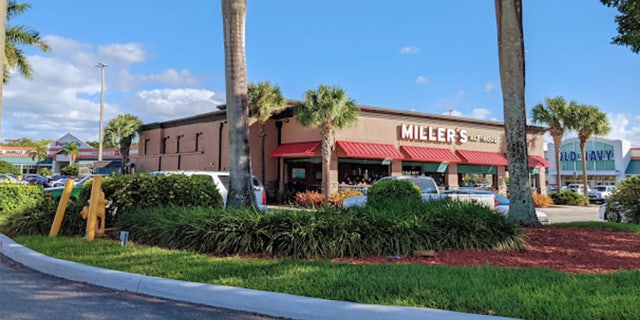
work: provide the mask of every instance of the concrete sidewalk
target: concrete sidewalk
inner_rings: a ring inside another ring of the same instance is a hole
[[[338,319],[405,320],[420,319],[465,320],[510,319],[501,317],[471,314],[423,308],[397,307],[354,303],[298,296],[218,285],[214,285],[166,279],[98,268],[53,258],[38,253],[17,243],[3,234],[0,234],[0,253],[21,264],[40,272],[74,281],[87,283],[117,290],[204,305],[292,319]]]

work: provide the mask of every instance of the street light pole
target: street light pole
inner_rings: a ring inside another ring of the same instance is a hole
[[[103,139],[104,135],[103,126],[104,101],[104,68],[109,66],[103,63],[99,63],[95,66],[101,68],[101,90],[100,105],[99,140],[99,148],[98,161],[103,161]]]

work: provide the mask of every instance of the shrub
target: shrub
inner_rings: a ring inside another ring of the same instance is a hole
[[[521,249],[525,246],[522,230],[514,223],[490,209],[470,203],[447,200],[434,200],[409,208],[399,207],[392,211],[363,208],[340,209],[327,207],[317,210],[271,210],[267,213],[252,209],[238,210],[227,210],[203,208],[180,208],[166,207],[134,210],[118,219],[117,224],[122,230],[129,230],[131,239],[139,243],[211,254],[264,254],[297,258],[316,258],[355,257],[371,255],[409,255],[418,250],[442,250],[447,248],[468,249]]]
[[[550,195],[554,203],[560,205],[577,205],[575,206],[587,205],[589,204],[587,195],[582,195],[570,190],[564,190],[559,192],[553,193]]]
[[[538,193],[535,193],[532,195],[534,206],[538,208],[543,208],[547,207],[552,204],[553,204],[553,200],[551,196]]]
[[[607,216],[608,220],[617,221],[621,221],[626,220],[635,223],[640,223],[640,176],[632,176],[621,180],[613,193],[607,198]]]
[[[394,202],[400,201],[409,204],[416,202],[422,202],[422,194],[420,188],[412,182],[404,180],[382,180],[368,188],[367,202],[367,206],[372,206],[378,208],[382,208],[392,204]]]
[[[53,171],[50,168],[46,167],[41,167],[39,170],[39,174],[43,176],[51,176],[53,175]]]
[[[6,161],[0,160],[0,173],[10,173],[15,175],[19,175],[21,173],[18,167],[17,167],[10,163]]]
[[[30,235],[48,235],[50,231],[56,212],[58,206],[58,202],[53,200],[45,200],[35,207],[15,214],[9,215],[2,226],[2,231],[11,237]],[[60,228],[59,235],[66,236],[73,236],[84,235],[86,228],[86,223],[82,218],[77,207],[78,203],[72,203],[68,207]]]
[[[32,185],[0,184],[0,214],[10,214],[19,213],[34,208],[39,205],[44,201],[44,193],[41,185]]]
[[[74,164],[69,165],[61,169],[61,173],[62,175],[73,176],[77,176],[79,172],[79,168],[78,164],[74,163]]]
[[[324,195],[316,191],[305,190],[305,192],[297,192],[295,195],[296,200],[299,205],[307,207],[312,207],[323,204],[324,199]]]
[[[363,192],[356,190],[350,189],[346,189],[330,195],[328,201],[333,205],[337,207],[341,207],[342,206],[345,199],[350,197],[363,195]]]

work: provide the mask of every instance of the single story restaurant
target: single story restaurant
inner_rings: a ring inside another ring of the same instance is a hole
[[[357,124],[353,127],[335,131],[335,148],[331,156],[330,189],[332,193],[352,186],[372,184],[382,176],[407,174],[432,176],[442,189],[454,189],[482,184],[499,191],[505,191],[508,180],[504,124],[500,122],[364,106],[360,106]],[[174,120],[146,124],[141,128],[138,155],[132,158],[138,171],[185,170],[229,170],[228,130],[225,110]],[[258,121],[250,119],[250,148],[253,173],[262,179],[272,199],[287,192],[321,189],[321,135],[318,129],[302,127],[294,118],[292,107],[281,113],[272,117],[265,125],[264,160],[262,156]],[[531,186],[545,194],[545,169],[552,165],[544,158],[543,127],[528,126],[527,133]],[[261,176],[261,162],[265,165],[265,177]]]

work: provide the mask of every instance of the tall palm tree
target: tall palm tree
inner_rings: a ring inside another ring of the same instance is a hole
[[[5,57],[7,65],[4,69],[3,74],[4,83],[8,82],[10,77],[9,72],[9,68],[17,69],[26,79],[31,79],[33,74],[33,70],[22,50],[18,47],[23,46],[37,47],[44,52],[48,52],[51,48],[41,38],[39,32],[29,27],[22,25],[9,26],[6,30]],[[24,13],[30,8],[30,4],[26,3],[17,3],[16,0],[7,0],[7,21]]]
[[[569,117],[567,119],[566,125],[568,129],[576,131],[580,142],[583,189],[586,195],[588,188],[588,184],[586,164],[586,141],[592,136],[600,136],[608,134],[610,132],[611,128],[606,114],[596,107],[591,105],[579,104],[575,102],[571,102],[568,108]]]
[[[545,97],[545,102],[546,106],[540,103],[535,106],[532,110],[534,124],[535,123],[547,124],[548,128],[547,130],[550,134],[554,142],[557,185],[559,189],[561,185],[560,151],[562,139],[566,130],[565,120],[567,117],[567,111],[568,107],[566,102],[563,97],[559,96],[553,98]]]
[[[35,149],[29,152],[29,155],[34,162],[37,158],[37,168],[36,172],[40,174],[40,162],[47,159],[48,157],[47,149],[46,148],[46,144],[39,144],[35,146]]]
[[[129,161],[129,152],[132,141],[143,123],[138,117],[130,114],[121,114],[110,120],[105,129],[105,141],[108,141],[107,145],[119,145],[121,159],[121,164],[122,172],[125,172],[125,166]]]
[[[251,163],[249,145],[249,118],[246,67],[245,38],[246,12],[247,5],[246,0],[221,0],[222,4],[225,62],[226,101],[226,110],[229,133],[230,170],[229,193],[227,199],[227,207],[250,207],[256,205],[256,198],[252,186]]]
[[[511,205],[507,216],[524,226],[541,226],[536,216],[535,209],[529,186],[528,160],[526,134],[526,109],[524,96],[525,92],[525,70],[524,45],[522,19],[522,0],[495,0],[498,35],[500,75],[503,95],[505,132],[508,162],[510,197]]]
[[[70,160],[70,165],[74,163],[80,153],[79,148],[77,142],[73,141],[69,143],[66,143],[62,148],[62,152],[68,156]]]
[[[257,84],[250,83],[248,86],[248,106],[250,113],[258,120],[259,128],[261,160],[261,179],[265,182],[265,135],[265,125],[272,115],[279,113],[286,108],[286,102],[281,93],[280,89],[277,85],[273,85],[269,82],[260,82]]]
[[[322,141],[322,192],[325,196],[325,202],[327,202],[330,191],[329,180],[330,163],[331,155],[335,147],[334,135],[336,130],[354,126],[357,122],[357,117],[359,110],[354,101],[348,97],[347,93],[339,87],[333,86],[320,85],[316,90],[308,90],[305,94],[305,102],[296,106],[294,113],[294,117],[302,126],[320,129]]]

